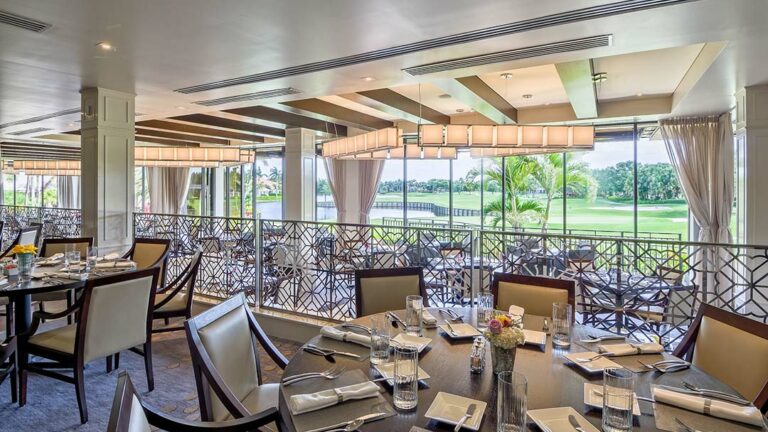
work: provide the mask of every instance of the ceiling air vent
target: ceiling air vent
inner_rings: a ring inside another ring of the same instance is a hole
[[[0,124],[0,129],[2,129],[13,126],[33,123],[49,119],[67,115],[76,114],[80,113],[80,108],[75,108],[48,114],[30,118],[3,124]]]
[[[51,24],[46,23],[22,16],[11,13],[7,11],[0,10],[0,23],[8,24],[16,27],[35,32],[40,33],[51,27]]]
[[[206,106],[215,106],[235,102],[239,102],[248,101],[271,98],[282,96],[297,94],[301,93],[301,91],[291,87],[285,88],[275,89],[240,95],[219,98],[194,102],[196,104]]]
[[[35,128],[13,132],[9,133],[9,135],[13,135],[18,136],[31,134],[52,130],[51,128],[41,127],[37,127],[39,128]]]
[[[692,2],[697,0],[625,0],[543,16],[530,19],[416,42],[378,50],[327,60],[320,61],[241,77],[176,89],[175,91],[187,94],[222,88],[271,80],[359,64],[437,48],[472,42],[502,36],[560,25],[584,21],[660,7]]]
[[[475,56],[455,59],[402,69],[411,75],[416,76],[458,69],[511,61],[560,53],[610,46],[612,42],[612,35],[601,35],[590,37],[552,43]]]

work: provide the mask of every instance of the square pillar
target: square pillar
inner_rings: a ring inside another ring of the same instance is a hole
[[[735,140],[744,150],[744,195],[743,199],[744,211],[744,241],[748,244],[768,245],[768,202],[765,198],[765,186],[768,182],[768,172],[765,168],[768,164],[768,85],[745,87],[736,94],[736,135]]]
[[[286,130],[283,183],[283,215],[285,220],[298,220],[313,221],[315,217],[315,202],[316,198],[315,175],[315,135],[312,130],[301,128],[291,128]]]
[[[81,186],[82,235],[94,237],[94,245],[102,248],[103,252],[124,251],[130,246],[133,236],[134,178],[134,117],[135,113],[134,104],[135,95],[102,88],[86,88],[81,91]]]

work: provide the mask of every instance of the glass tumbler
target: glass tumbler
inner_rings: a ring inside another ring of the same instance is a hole
[[[393,397],[395,407],[401,410],[411,410],[417,407],[418,399],[418,349],[414,346],[405,345],[401,346],[396,346],[394,352],[394,384]]]
[[[573,310],[571,305],[567,303],[553,303],[552,320],[551,330],[553,347],[557,348],[566,349],[570,347],[571,343],[571,334],[572,316]]]
[[[390,327],[388,319],[383,316],[372,316],[370,320],[371,339],[370,348],[370,362],[374,365],[385,363],[389,360]]]
[[[609,368],[604,370],[603,391],[603,401],[602,430],[606,432],[623,432],[632,430],[632,413],[634,393],[635,374],[627,369],[621,368]]]
[[[90,247],[88,250],[88,254],[86,260],[87,270],[89,273],[94,271],[96,268],[96,264],[98,260],[98,247]]]
[[[512,432],[525,431],[527,414],[527,380],[524,375],[511,371],[505,371],[498,374],[497,395],[497,432]]]
[[[492,293],[487,292],[479,294],[477,302],[477,324],[479,328],[486,328],[491,319],[493,319],[495,311],[494,298]]]
[[[420,336],[422,331],[423,300],[422,296],[410,295],[406,297],[406,316],[405,320],[406,328],[406,333]]]

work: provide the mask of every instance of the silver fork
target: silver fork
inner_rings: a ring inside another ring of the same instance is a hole
[[[578,363],[588,363],[598,359],[602,357],[607,357],[613,354],[609,353],[601,353],[589,358],[579,358],[574,360]]]
[[[454,312],[449,309],[438,309],[441,313],[449,316],[450,320],[455,322],[459,321],[463,321],[463,318]]]
[[[286,377],[281,378],[281,382],[289,381],[295,378],[297,378],[312,375],[319,375],[327,373],[331,373],[338,369],[340,367],[338,366],[333,366],[328,369],[323,371],[313,372],[309,372],[301,373]]]
[[[675,417],[675,421],[678,425],[683,431],[684,432],[696,432],[696,430],[683,422],[679,418]]]
[[[282,385],[287,386],[307,380],[319,378],[323,378],[328,380],[332,380],[337,378],[344,372],[345,368],[341,367],[334,370],[330,372],[326,372],[315,375],[310,375],[295,377],[289,377],[294,379],[283,380]]]

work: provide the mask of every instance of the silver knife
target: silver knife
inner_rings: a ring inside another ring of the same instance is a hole
[[[570,423],[574,428],[577,432],[586,432],[580,425],[578,421],[574,415],[570,414],[569,413],[568,419]]]
[[[373,413],[361,416],[352,420],[320,428],[310,430],[305,432],[323,432],[331,430],[345,427],[353,422],[357,420],[362,420],[365,422],[374,421],[379,419],[388,414],[384,412],[379,412],[377,413]]]
[[[724,393],[696,391],[688,389],[664,385],[657,385],[657,387],[670,391],[679,393],[699,396],[704,398],[713,399],[729,402],[740,405],[751,405],[751,402],[747,400],[737,396],[725,394]]]
[[[451,322],[446,322],[446,324],[452,336],[457,337],[458,335],[450,323]]]
[[[478,406],[474,403],[473,403],[469,405],[465,414],[459,421],[456,425],[453,432],[457,432],[462,428],[466,421],[470,419],[474,413],[477,407]]]

